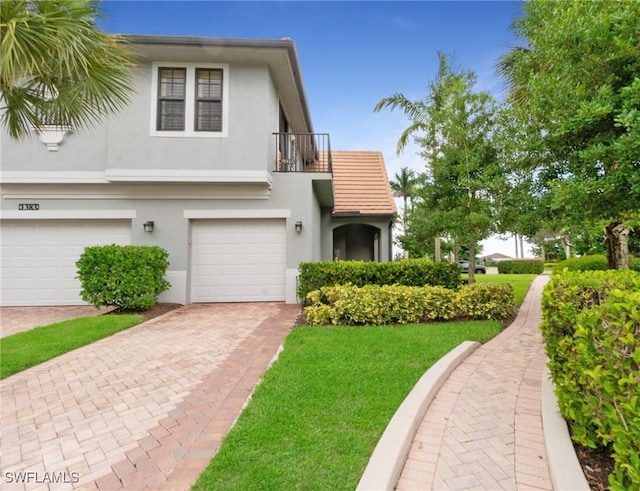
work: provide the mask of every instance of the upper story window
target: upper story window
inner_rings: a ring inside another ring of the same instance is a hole
[[[185,128],[185,101],[186,69],[182,68],[159,68],[159,88],[158,101],[157,130],[166,131],[183,131]]]
[[[218,64],[153,63],[151,115],[151,136],[227,137],[228,132],[228,65]]]
[[[196,94],[196,110],[195,131],[222,131],[222,70],[216,69],[196,69],[196,81],[197,85]]]

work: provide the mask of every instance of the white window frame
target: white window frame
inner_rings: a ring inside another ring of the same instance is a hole
[[[229,75],[229,64],[207,63],[191,63],[164,61],[152,63],[152,75],[150,101],[150,137],[184,137],[207,138],[228,138],[229,85],[228,81]],[[181,131],[166,131],[157,129],[158,93],[158,72],[159,68],[186,68],[185,105],[185,129]],[[222,131],[195,131],[196,77],[196,69],[222,69]]]

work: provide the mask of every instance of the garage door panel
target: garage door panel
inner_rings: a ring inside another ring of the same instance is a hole
[[[81,283],[75,278],[77,274],[76,262],[87,246],[110,244],[131,244],[131,222],[126,220],[12,220],[0,223],[2,238],[2,256],[0,264],[1,294],[0,301],[2,305],[75,305],[83,303],[79,295]]]
[[[284,285],[286,258],[286,244],[285,221],[281,219],[254,220],[197,220],[192,223],[192,302],[268,301],[285,300]]]

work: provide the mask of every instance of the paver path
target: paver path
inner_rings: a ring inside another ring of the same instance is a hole
[[[295,321],[300,306],[279,303],[190,305],[7,378],[1,382],[0,488],[4,490],[67,489],[161,489],[188,490],[211,458]]]
[[[397,486],[396,490],[469,490],[473,489],[496,490],[552,489],[542,431],[541,410],[541,380],[546,358],[539,329],[541,318],[541,294],[548,277],[539,276],[533,282],[520,309],[517,319],[497,337],[479,348],[456,369],[445,383],[429,408],[416,434],[407,460]]]

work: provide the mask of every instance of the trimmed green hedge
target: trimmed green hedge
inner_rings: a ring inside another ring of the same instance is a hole
[[[601,270],[603,271],[608,269],[608,264],[607,257],[603,255],[585,255],[587,256],[574,257],[567,259],[556,264],[553,269],[554,273],[562,272],[565,268],[571,271],[590,271]]]
[[[401,261],[386,262],[358,261],[326,261],[310,263],[301,263],[299,269],[298,298],[305,299],[310,292],[327,286],[342,285],[350,283],[357,286],[371,285],[388,285],[397,284],[409,286],[441,286],[452,289],[456,289],[461,285],[460,270],[459,265],[447,262],[435,262],[425,259],[410,259]]]
[[[640,258],[635,258],[630,261],[630,269],[635,271],[640,272]]]
[[[543,316],[542,329],[552,377],[556,385],[556,393],[562,415],[572,421],[573,439],[592,448],[607,446],[611,447],[615,468],[609,479],[612,489],[638,489],[640,485],[640,457],[637,450],[640,439],[640,274],[632,271],[608,270],[610,271],[564,272],[553,276],[543,294]]]
[[[544,271],[544,260],[524,259],[516,259],[512,260],[501,261],[497,263],[498,271],[499,274],[542,274]]]
[[[428,286],[416,287],[400,285],[367,285],[360,287],[352,284],[323,287],[308,294],[307,299],[310,304],[304,310],[307,323],[311,325],[378,325],[420,323],[456,319],[502,319],[510,317],[515,311],[515,296],[512,284],[488,284],[464,285],[457,291],[438,286]]]
[[[83,300],[95,306],[114,306],[127,310],[144,310],[156,304],[158,295],[169,288],[170,284],[163,278],[169,265],[167,251],[157,246],[122,246],[113,244],[111,245],[86,247],[76,264],[82,288],[80,293]]]

